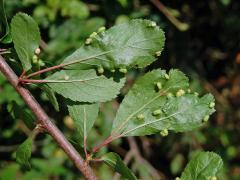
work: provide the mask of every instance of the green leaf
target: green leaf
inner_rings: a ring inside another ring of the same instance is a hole
[[[79,132],[81,139],[82,137],[82,142],[87,139],[88,134],[91,129],[93,126],[96,119],[98,115],[99,109],[99,103],[92,104],[82,103],[75,103],[71,102],[73,103],[68,103],[68,108],[70,115],[73,119],[75,123],[78,132]]]
[[[104,162],[106,164],[110,167],[112,168],[119,173],[125,178],[130,180],[134,180],[138,179],[136,177],[131,171],[124,163],[118,154],[111,152],[109,153],[108,153],[101,157],[101,158]]]
[[[4,0],[0,0],[0,33],[1,33],[0,35],[2,35],[2,37],[0,37],[0,42],[6,44],[11,43],[12,41],[10,30],[7,19],[4,6]]]
[[[169,129],[170,130],[177,132],[189,131],[202,125],[204,117],[209,115],[214,112],[214,108],[210,108],[209,104],[214,101],[213,96],[209,95],[205,95],[204,97],[200,98],[193,94],[182,94],[180,97],[178,92],[186,92],[189,86],[188,79],[183,73],[178,70],[170,70],[169,74],[168,76],[164,70],[155,70],[144,75],[143,77],[139,78],[122,102],[116,116],[116,118],[113,123],[112,131],[112,135],[135,136],[140,136],[153,134],[161,132],[162,135],[167,135]],[[177,93],[179,97],[176,97],[175,97]]]
[[[124,85],[125,79],[123,78],[117,82],[112,79],[114,78],[107,78],[103,75],[99,76],[96,74],[95,70],[64,70],[57,72],[47,78],[46,81],[49,87],[53,89],[56,93],[60,94],[66,98],[68,98],[74,101],[85,102],[102,102],[110,100],[116,97],[120,90],[123,85]]]
[[[1,168],[0,175],[0,179],[3,180],[15,180],[17,177],[19,170],[19,165],[15,163],[10,163],[5,166]]]
[[[29,170],[31,169],[31,165],[29,161],[29,160],[31,157],[32,148],[33,136],[31,136],[21,144],[18,148],[16,152],[16,159],[17,163],[19,163],[24,169]]]
[[[77,17],[83,19],[88,17],[89,15],[89,11],[88,6],[84,3],[80,1],[74,0],[70,0],[72,1],[63,1],[60,3],[61,7],[61,14],[64,16]]]
[[[165,37],[163,32],[154,22],[147,20],[136,19],[123,24],[117,25],[104,32],[99,33],[94,35],[88,39],[90,43],[89,45],[85,45],[76,51],[71,55],[65,59],[62,63],[68,65],[66,68],[75,69],[79,69],[88,68],[92,66],[103,66],[109,69],[118,68],[123,66],[136,67],[142,68],[145,67],[157,59],[156,55],[160,55],[164,45]]]
[[[31,63],[33,55],[34,55],[35,49],[39,47],[40,39],[40,34],[38,26],[36,22],[31,17],[26,14],[23,13],[19,13],[15,16],[14,16],[11,22],[11,29],[12,37],[15,49],[22,64],[23,68],[27,71],[31,69],[32,65]]]
[[[215,153],[211,152],[200,152],[193,158],[191,160],[187,165],[180,179],[183,180],[208,180],[212,177],[216,176],[217,172],[222,168],[223,164],[221,157]]]
[[[22,120],[29,129],[33,129],[35,126],[34,121],[35,123],[35,118],[32,113],[25,108],[24,108],[16,103],[14,100],[13,102],[9,103],[8,106],[8,110],[11,114],[13,118]]]
[[[40,87],[46,94],[49,100],[52,104],[57,112],[58,110],[59,112],[59,105],[56,97],[54,92],[53,92],[51,88],[46,85],[41,85]]]

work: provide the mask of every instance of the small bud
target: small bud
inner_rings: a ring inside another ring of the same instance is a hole
[[[101,33],[105,31],[106,29],[106,27],[101,27],[98,29],[98,33]]]
[[[209,115],[206,115],[203,119],[204,122],[207,122],[209,119]]]
[[[210,180],[217,180],[217,177],[215,176],[211,177],[210,176]]]
[[[158,90],[162,89],[162,85],[161,82],[157,82],[156,85],[158,89]]]
[[[157,26],[156,22],[152,21],[149,25],[149,27],[156,27]]]
[[[91,38],[87,38],[85,42],[86,45],[89,45],[92,41],[92,39]]]
[[[178,177],[176,177],[175,180],[180,180],[180,178]]]
[[[214,108],[215,106],[215,102],[211,102],[209,105],[210,108]]]
[[[36,64],[38,63],[38,57],[35,55],[33,55],[32,60],[33,63]]]
[[[170,98],[174,97],[173,96],[173,94],[171,93],[167,93],[167,97]]]
[[[95,38],[97,35],[96,31],[95,33],[94,31],[92,34],[91,33],[89,37],[91,38]]]
[[[191,93],[191,89],[189,87],[187,90],[188,93]]]
[[[35,50],[35,54],[38,55],[42,52],[41,51],[40,48],[36,48]]]
[[[69,80],[69,76],[67,75],[65,75],[64,78],[64,80],[67,80],[65,81]]]
[[[115,69],[113,69],[109,70],[113,73],[115,72]]]
[[[168,74],[166,74],[164,75],[165,79],[169,80],[168,79],[170,78]]]
[[[99,74],[103,74],[104,73],[104,69],[101,67],[100,66],[97,70],[97,71]]]
[[[144,119],[144,115],[143,114],[139,114],[137,117],[138,120],[143,120]]]
[[[121,72],[125,74],[127,73],[127,69],[125,68],[121,68],[120,67],[119,72]]]
[[[181,89],[177,91],[176,96],[179,97],[185,94],[185,91],[182,89]]]
[[[164,129],[159,133],[163,136],[167,136],[168,134],[168,129]]]
[[[159,109],[156,110],[152,112],[154,113],[151,113],[155,116],[157,116],[161,114],[163,112]]]
[[[199,93],[195,92],[194,93],[195,96],[199,96]]]
[[[155,54],[158,58],[161,54],[161,51],[157,51],[156,53],[155,51]]]

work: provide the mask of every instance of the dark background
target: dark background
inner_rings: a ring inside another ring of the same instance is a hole
[[[56,64],[79,47],[91,33],[104,25],[108,27],[137,18],[144,18],[154,20],[165,31],[166,39],[165,48],[160,58],[146,69],[163,68],[163,69],[178,68],[183,71],[190,77],[192,89],[201,93],[211,92],[216,98],[216,111],[204,128],[182,134],[171,134],[164,139],[158,135],[139,138],[135,139],[142,155],[149,163],[140,163],[136,160],[132,160],[129,165],[141,179],[150,179],[156,172],[169,180],[180,175],[192,154],[202,150],[216,152],[223,158],[224,167],[220,173],[219,179],[240,179],[240,84],[240,2],[236,0],[203,0],[199,1],[181,0],[162,0],[163,7],[159,10],[153,2],[159,1],[137,0],[97,0],[89,1],[67,0],[6,0],[6,11],[9,22],[15,13],[21,11],[29,14],[37,21],[41,29],[42,40],[41,45],[43,51],[41,58],[47,66]],[[79,175],[62,151],[55,145],[50,137],[46,135],[39,135],[34,145],[31,172],[24,172],[14,161],[16,147],[25,140],[30,131],[23,122],[23,117],[15,119],[7,112],[12,101],[16,101],[20,109],[28,110],[25,105],[0,73],[0,179],[14,179],[18,177],[24,179],[80,179]],[[35,87],[31,87],[31,90],[48,113],[73,144],[77,145],[74,125],[62,106],[60,112],[56,112],[41,91]],[[94,129],[91,134],[90,143],[95,144],[103,139],[111,125],[117,102],[113,101],[102,105],[102,111]],[[124,157],[129,148],[128,141],[124,139],[113,144],[108,148]],[[97,173],[103,179],[111,179],[113,175],[112,171],[104,165],[94,164]],[[134,72],[129,74],[129,82],[136,77]],[[170,22],[169,18],[177,19],[177,24]],[[5,49],[13,45],[0,45]],[[167,16],[163,13],[167,11]],[[107,151],[106,147],[103,151]]]

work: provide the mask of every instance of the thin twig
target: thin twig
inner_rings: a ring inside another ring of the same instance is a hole
[[[184,31],[188,29],[189,27],[189,25],[185,23],[180,22],[177,18],[175,18],[163,4],[158,0],[150,0],[150,2],[156,6],[169,20],[173,24],[181,31]]]
[[[68,156],[74,163],[76,166],[82,173],[85,178],[91,180],[96,180],[97,178],[92,170],[88,165],[82,158],[72,145],[68,141],[62,133],[55,125],[50,119],[48,116],[39,104],[34,98],[30,92],[22,86],[19,83],[18,77],[16,75],[6,62],[4,58],[0,55],[0,70],[16,90],[22,97],[25,102],[35,115],[38,120],[38,122],[53,138],[56,142],[65,152]]]
[[[154,168],[147,160],[142,157],[137,145],[137,144],[134,138],[133,137],[129,137],[127,138],[130,146],[130,148],[133,152],[134,150],[134,157],[137,162],[141,164],[145,164],[149,169],[153,177],[155,177],[155,179],[162,179],[160,175],[159,176],[159,171]],[[163,177],[163,174],[162,175]]]

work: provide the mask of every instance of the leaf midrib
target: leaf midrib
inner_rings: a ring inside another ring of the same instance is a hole
[[[129,47],[137,49],[139,48],[132,46],[133,45],[136,43],[136,44],[141,41],[138,41],[138,42],[134,42],[130,44],[126,44],[125,46],[120,47],[118,46],[117,48],[101,53],[99,53],[99,54],[88,57],[87,57],[80,59],[74,60],[67,63],[62,63],[62,65],[66,66],[82,62],[82,61],[86,61],[91,59],[98,58],[100,56],[105,55],[112,52],[119,50],[119,48],[121,49]],[[157,38],[149,38],[150,41],[151,40],[158,39],[162,39],[162,37],[157,37],[159,38],[155,37]],[[148,39],[144,39],[144,41],[142,41],[142,42],[147,41]],[[147,50],[146,48],[145,50]]]

